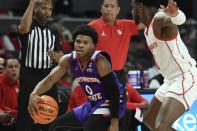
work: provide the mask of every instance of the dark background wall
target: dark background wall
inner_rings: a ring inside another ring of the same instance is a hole
[[[75,14],[79,13],[80,14],[91,11],[100,13],[100,4],[102,0],[71,0],[73,4],[72,12]],[[12,10],[14,14],[20,15],[21,14],[24,12],[29,2],[29,0],[0,0],[0,8],[7,10]],[[178,4],[182,10],[186,13],[187,17],[193,17],[197,19],[197,10],[196,5],[197,7],[197,1],[195,0],[177,0]],[[130,14],[131,5],[131,1],[133,0],[120,0],[120,4],[121,10],[119,17],[122,18],[128,15],[129,12]],[[163,1],[168,1],[166,0],[160,0]],[[58,0],[53,0],[54,2]]]
[[[96,18],[100,16],[100,9],[101,1],[103,0],[71,0],[73,5],[72,8],[72,15],[69,16],[71,17],[65,17],[65,24],[67,27],[72,29],[76,25],[82,23],[86,23],[90,20],[86,18],[92,18],[90,19]],[[17,23],[18,25],[21,16],[25,11],[28,5],[29,1],[30,0],[0,0],[0,9],[9,10],[11,10],[14,15],[14,16],[18,16],[20,17],[15,17],[7,16],[9,17],[0,16],[0,34],[6,31],[7,25],[11,24],[12,23]],[[197,7],[196,9],[197,4],[197,0],[177,0],[179,5],[180,9],[184,11],[188,19],[190,17],[197,19]],[[131,11],[131,1],[133,0],[120,0],[120,5],[121,9],[120,13],[119,18],[129,18]],[[55,1],[61,1],[59,0],[53,0],[55,4]],[[163,1],[167,2],[169,0],[161,0]],[[89,15],[90,17],[87,16]]]

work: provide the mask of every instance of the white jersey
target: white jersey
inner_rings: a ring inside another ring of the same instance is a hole
[[[189,72],[191,73],[193,69],[196,70],[195,65],[196,67],[196,61],[192,58],[191,57],[187,49],[180,36],[179,31],[176,37],[167,39],[162,39],[154,35],[152,23],[151,23],[148,29],[147,27],[144,32],[148,46],[152,53],[155,60],[155,62],[156,66],[165,79],[170,80],[180,75],[182,75],[185,73]],[[164,12],[159,12],[154,16],[159,15],[164,15]]]

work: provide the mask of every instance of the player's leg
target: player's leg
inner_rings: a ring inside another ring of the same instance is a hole
[[[49,128],[49,131],[56,131],[64,129],[82,129],[82,126],[80,122],[74,112],[72,111],[73,112],[68,112],[60,116],[53,122]]]
[[[178,78],[172,80],[171,84],[169,84],[165,98],[162,103],[162,105],[157,118],[156,120],[155,127],[156,131],[163,131],[165,128],[165,131],[169,131],[173,130],[171,126],[185,111],[189,109],[197,97],[197,90],[195,80],[196,75],[192,75],[192,73],[190,72],[184,74],[184,78],[183,76],[177,77]]]
[[[88,102],[78,107],[74,108],[72,112],[66,113],[56,119],[54,123],[50,126],[49,131],[58,131],[58,129],[80,129],[84,127],[84,125],[86,122],[88,118],[91,108],[91,104]]]
[[[164,99],[167,92],[167,90],[169,87],[169,83],[166,81],[165,80],[164,85],[163,83],[159,89],[157,89],[157,90],[154,97],[153,98],[148,109],[144,114],[144,116],[143,123],[149,127],[149,128],[153,130],[155,126],[155,121],[161,106],[162,102]]]
[[[151,130],[153,130],[155,126],[155,121],[159,112],[160,108],[162,103],[161,103],[155,96],[152,100],[148,109],[144,115],[143,123],[148,126]]]
[[[90,115],[85,125],[84,130],[85,131],[107,131],[109,127],[111,120],[110,122],[110,117],[107,117],[100,114],[94,114]]]
[[[186,111],[184,106],[181,102],[176,99],[172,97],[166,97],[163,102],[161,106],[161,108],[156,119],[155,124],[155,130],[158,131],[172,131],[175,130],[171,127],[174,122]]]

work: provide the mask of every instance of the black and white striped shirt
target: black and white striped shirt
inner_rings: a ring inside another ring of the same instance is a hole
[[[47,25],[42,27],[38,25],[34,20],[32,23],[32,24],[31,28],[28,34],[20,35],[21,51],[21,62],[22,66],[24,66],[30,68],[43,69],[50,68],[51,64],[52,61],[48,55],[48,52],[51,51],[61,51],[60,40],[57,34],[54,30]]]

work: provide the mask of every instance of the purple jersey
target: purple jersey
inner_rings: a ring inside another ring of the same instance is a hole
[[[83,67],[83,70],[81,67],[76,56],[76,52],[74,51],[71,56],[71,71],[73,76],[77,81],[83,89],[83,90],[88,97],[89,101],[90,101],[93,103],[97,103],[104,100],[107,100],[108,98],[107,94],[104,92],[100,79],[100,77],[97,71],[96,62],[96,57],[97,59],[98,55],[104,53],[100,51],[95,51],[92,56],[90,60],[87,64],[87,65]],[[118,79],[116,79],[117,84],[119,87],[120,93],[121,95],[123,91],[122,86],[118,81]]]
[[[75,110],[74,108],[74,110],[81,122],[84,123],[85,120],[81,120],[83,118],[82,116],[89,112],[89,114],[110,114],[109,111],[109,98],[107,94],[105,93],[100,80],[100,77],[97,70],[96,64],[96,60],[99,55],[100,54],[107,58],[108,60],[109,56],[105,52],[97,51],[96,51],[92,54],[91,58],[87,64],[87,65],[82,68],[77,58],[76,53],[74,50],[71,55],[71,71],[72,75],[78,82],[82,88],[84,92],[88,97],[89,100],[88,105],[86,102],[85,106],[80,107]],[[122,84],[120,84],[115,74],[116,73],[113,73],[116,79],[116,82],[120,92],[120,97],[122,98],[124,89],[123,88]],[[80,108],[92,108],[86,113],[82,112],[80,112],[85,110],[84,109],[80,111],[78,110]],[[123,104],[124,105],[123,103],[125,103],[123,99],[122,100],[121,98],[120,102],[124,108]]]

